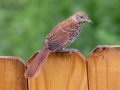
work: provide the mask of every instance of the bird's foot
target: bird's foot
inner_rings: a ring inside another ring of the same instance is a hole
[[[73,51],[74,53],[74,51],[78,53],[80,51],[76,49],[63,49],[61,50],[56,51],[59,52],[69,52],[69,56]]]

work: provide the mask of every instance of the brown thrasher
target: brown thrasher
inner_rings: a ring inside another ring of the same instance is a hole
[[[78,12],[76,13],[72,16],[62,22],[57,25],[53,29],[47,36],[44,42],[42,50],[39,52],[33,61],[30,65],[25,72],[25,74],[24,74],[26,78],[30,78],[34,77],[38,75],[42,67],[50,52],[56,52],[54,51],[64,50],[64,48],[72,43],[77,37],[79,35],[82,23],[87,22],[93,23],[92,22],[84,12]]]

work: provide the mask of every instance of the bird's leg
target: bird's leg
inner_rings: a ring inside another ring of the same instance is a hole
[[[80,51],[76,49],[69,49],[61,48],[61,50],[56,51],[59,52],[69,52],[69,56],[73,51],[78,52]]]
[[[79,50],[70,48],[71,49],[64,49],[63,51],[69,52],[69,56],[72,52],[76,51],[74,52],[79,52]]]

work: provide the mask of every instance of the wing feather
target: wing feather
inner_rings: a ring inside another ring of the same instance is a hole
[[[48,45],[48,46],[51,51],[55,51],[62,48],[63,46],[64,48],[64,45],[68,42],[69,38],[69,33],[63,31],[62,28],[58,27],[55,29],[53,30],[55,30],[54,33],[55,34],[50,35],[52,36],[48,38],[47,36],[48,42],[47,41]]]

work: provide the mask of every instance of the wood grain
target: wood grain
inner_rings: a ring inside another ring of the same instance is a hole
[[[27,79],[24,78],[24,74],[26,67],[25,68],[25,63],[21,59],[17,57],[5,56],[0,56],[0,90],[27,90]]]
[[[72,53],[70,56],[69,53],[61,52],[57,52],[55,53],[50,53],[50,54],[43,67],[41,72],[40,73],[36,78],[28,79],[28,84],[29,90],[88,90],[87,79],[86,67],[86,63],[85,59],[81,54],[76,52],[72,52]],[[28,62],[28,66],[37,54],[36,52],[29,60]]]
[[[120,46],[100,46],[96,47],[89,55],[88,58],[88,70],[89,86],[89,90],[120,90]]]

